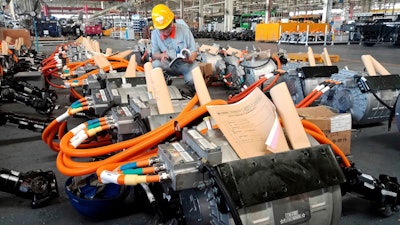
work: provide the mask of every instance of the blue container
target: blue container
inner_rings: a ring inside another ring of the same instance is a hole
[[[124,206],[124,201],[128,194],[130,189],[125,186],[122,186],[114,184],[107,184],[105,188],[106,192],[111,193],[118,193],[116,194],[105,194],[105,198],[97,198],[89,199],[78,196],[70,191],[68,187],[72,182],[72,177],[67,179],[65,185],[65,189],[68,196],[72,205],[78,213],[89,219],[97,220],[106,219],[119,216],[123,210]]]

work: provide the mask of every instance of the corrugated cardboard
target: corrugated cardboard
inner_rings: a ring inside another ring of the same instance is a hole
[[[330,140],[334,143],[343,151],[346,156],[351,154],[350,148],[351,144],[351,128],[352,122],[350,113],[336,113],[332,111],[326,106],[318,106],[314,107],[299,108],[297,109],[299,116],[312,122],[320,128]]]
[[[201,71],[203,75],[204,81],[205,79],[205,81],[207,85],[211,77],[213,72],[212,65],[211,63],[206,63],[202,62],[198,64],[200,65],[199,66]]]

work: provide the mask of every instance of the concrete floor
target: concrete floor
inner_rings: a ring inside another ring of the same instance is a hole
[[[55,165],[56,153],[51,151],[46,144],[41,141],[40,133],[26,130],[19,129],[11,125],[0,126],[0,167],[23,172],[39,169],[44,171],[51,170],[56,173],[59,191],[61,196],[53,201],[49,206],[37,209],[30,209],[30,200],[21,198],[11,194],[0,192],[0,225],[24,224],[145,224],[153,217],[151,213],[140,211],[141,201],[134,204],[128,215],[119,217],[111,220],[100,221],[91,221],[80,216],[71,205],[64,189],[64,185],[67,177],[58,172]],[[394,123],[390,132],[387,128],[387,121],[383,123],[360,127],[353,127],[351,145],[351,158],[359,169],[377,178],[380,174],[386,174],[400,178],[400,149],[398,145],[399,132]],[[340,56],[340,62],[335,64],[340,68],[347,66],[350,70],[361,71],[365,68],[361,61],[361,55],[370,54],[376,59],[388,70],[393,74],[400,74],[400,62],[397,58],[400,54],[400,48],[396,48],[389,45],[379,45],[372,47],[366,47],[356,44],[348,45],[342,44],[334,45],[311,45],[315,53],[320,53],[326,46],[329,53]],[[377,225],[382,224],[389,225],[400,224],[400,212],[388,218],[380,217],[371,211],[369,200],[365,200],[354,194],[346,194],[343,198],[340,225]],[[216,41],[209,39],[198,39],[199,44],[208,44],[217,43],[224,47],[228,45],[237,48],[253,47],[265,49],[270,49],[274,52],[282,48],[288,52],[307,52],[307,46],[301,45],[230,41]],[[111,47],[116,51],[134,47],[135,41],[116,40],[104,37],[99,40],[102,48]],[[35,115],[34,111],[20,105],[1,105],[0,109],[6,111],[10,110],[25,113],[29,115]],[[213,99],[218,98],[226,99],[228,92],[222,87],[214,87],[209,90]],[[40,51],[52,51],[54,47],[40,46]],[[67,98],[68,94],[60,92],[59,98]],[[62,107],[54,113],[63,112],[64,108]],[[173,84],[180,85],[180,81]]]

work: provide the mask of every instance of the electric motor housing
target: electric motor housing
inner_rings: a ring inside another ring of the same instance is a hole
[[[331,80],[339,81],[340,83],[321,96],[321,104],[337,109],[338,112],[351,112],[353,124],[360,125],[377,123],[385,121],[388,121],[390,114],[390,110],[388,106],[393,107],[400,92],[400,88],[390,89],[381,88],[378,90],[370,90],[375,93],[365,92],[360,89],[358,81],[363,76],[357,72],[348,70],[341,70],[336,74],[331,75]],[[375,77],[383,82],[385,78],[390,78],[384,76]],[[380,102],[377,97],[382,101]],[[387,106],[382,103],[383,101]],[[366,76],[367,80],[368,76]]]
[[[201,62],[207,63],[211,63],[212,67],[212,71],[213,75],[219,74],[220,73],[226,69],[226,66],[224,60],[221,55],[217,54],[216,55],[208,53],[202,52],[204,53],[200,53]]]
[[[295,104],[299,103],[305,97],[312,92],[313,89],[326,80],[333,74],[338,72],[338,66],[308,66],[307,64],[299,62],[291,62],[282,66],[282,69],[286,71],[284,78],[287,85],[290,93]],[[316,105],[320,104],[318,99],[311,105]]]
[[[227,153],[233,151],[228,142],[223,141],[223,134],[215,130],[209,130],[205,136],[195,129],[183,128],[182,141],[158,145],[160,158],[172,180],[163,183],[165,190],[173,190],[174,194],[169,196],[178,196],[181,213],[187,225],[214,224],[224,225],[235,224],[236,217],[232,216],[232,210],[236,210],[243,224],[337,224],[341,214],[341,193],[339,184],[345,180],[344,176],[329,145],[323,145],[292,151],[239,160],[238,155]],[[204,161],[208,162],[209,168],[208,173],[202,169]],[[226,196],[227,192],[231,198],[231,202],[235,205],[229,205]]]
[[[250,85],[254,83],[260,79],[260,78],[265,77],[269,78],[273,76],[273,72],[277,69],[277,67],[274,61],[270,58],[269,58],[265,60],[253,60],[245,61],[240,64],[244,69],[246,76],[245,74],[245,79],[246,85]]]

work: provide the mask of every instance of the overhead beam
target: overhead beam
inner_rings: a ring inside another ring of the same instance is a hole
[[[49,11],[55,10],[68,11],[77,11],[82,10],[83,12],[84,8],[82,7],[48,7]],[[100,8],[94,8],[88,7],[89,12],[90,10],[95,11],[100,11],[104,9]]]

